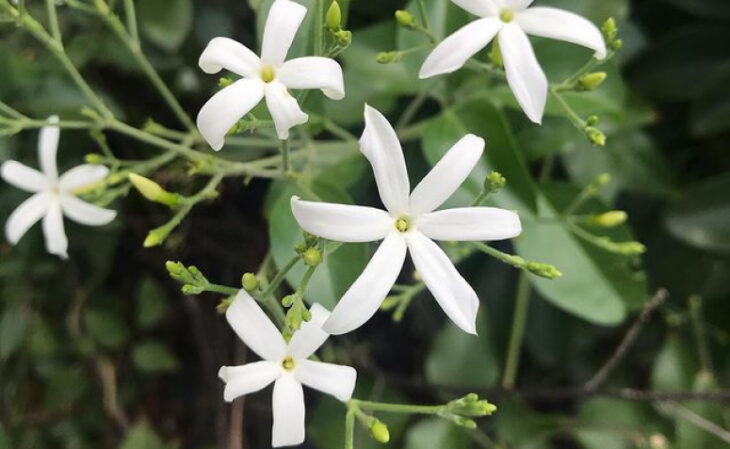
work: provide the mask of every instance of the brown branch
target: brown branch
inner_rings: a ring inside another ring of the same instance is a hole
[[[103,357],[98,357],[96,361],[97,369],[102,386],[102,400],[105,411],[123,433],[126,433],[129,427],[129,420],[126,414],[118,402],[116,371],[114,365],[107,359]]]

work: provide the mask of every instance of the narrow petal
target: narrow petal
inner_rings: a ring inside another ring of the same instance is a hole
[[[226,311],[226,318],[232,328],[246,345],[250,349],[265,360],[274,361],[280,360],[285,355],[286,344],[281,334],[255,300],[244,290],[240,290],[236,298]]]
[[[64,259],[68,259],[67,251],[68,247],[68,243],[63,220],[63,214],[59,200],[51,200],[49,204],[47,212],[43,220],[42,225],[45,237],[47,251]]]
[[[503,58],[508,83],[518,102],[530,120],[536,123],[541,123],[546,101],[548,85],[546,77],[536,58],[532,47],[525,33],[514,22],[504,26],[499,34],[499,43]]]
[[[264,94],[263,82],[257,80],[241,79],[215,94],[201,109],[197,118],[197,125],[201,134],[212,148],[217,152],[223,147],[225,136],[232,127],[237,122],[260,102]]]
[[[60,199],[63,212],[67,217],[76,222],[84,225],[93,226],[102,226],[107,224],[114,220],[117,214],[115,210],[106,209],[83,201],[72,195],[62,195]]]
[[[380,112],[366,104],[365,109],[365,127],[360,142],[361,151],[371,163],[381,199],[387,210],[392,214],[399,214],[407,211],[410,186],[408,175],[402,149],[395,131],[389,122]]]
[[[528,7],[535,1],[533,0],[502,0],[504,3],[504,7],[517,12],[525,10]]]
[[[521,234],[521,223],[518,215],[514,212],[498,208],[484,207],[469,207],[444,210],[425,214],[418,219],[418,230],[428,237],[435,240],[462,241],[498,240],[513,238]]]
[[[308,115],[302,111],[296,99],[288,91],[286,87],[282,82],[276,80],[267,84],[265,90],[266,103],[274,122],[278,137],[282,140],[288,139],[289,135],[289,129],[297,125],[308,122]],[[289,1],[287,0],[277,0],[277,2],[282,1]]]
[[[45,126],[40,130],[38,147],[40,166],[43,172],[52,183],[58,178],[57,161],[57,153],[60,135],[60,129],[56,126]],[[59,122],[58,116],[50,116],[47,121],[51,124]]]
[[[300,360],[297,365],[295,376],[301,383],[309,387],[330,395],[343,402],[348,401],[352,396],[356,382],[357,374],[356,370],[351,367],[308,360]]]
[[[407,247],[402,236],[396,233],[391,233],[385,239],[375,253],[363,272],[343,296],[334,309],[323,327],[326,332],[334,335],[347,333],[359,327],[367,321],[374,315],[394,284],[402,268],[405,259]]]
[[[574,13],[551,7],[536,7],[528,9],[517,16],[517,21],[525,33],[532,35],[566,41],[586,47],[595,51],[595,58],[604,59],[607,54],[606,45],[600,30],[590,21]]]
[[[443,40],[427,57],[420,70],[419,77],[423,79],[442,74],[451,73],[459,69],[473,56],[487,45],[495,36],[504,25],[497,17],[488,17],[471,22]]]
[[[287,53],[300,26],[307,12],[307,8],[302,5],[289,0],[276,0],[270,8],[264,31],[263,37],[261,58],[264,63],[273,65],[277,67],[285,61]]]
[[[43,217],[46,213],[50,204],[51,198],[49,194],[42,192],[32,196],[15,209],[6,222],[5,230],[7,239],[10,244],[15,245],[29,229]]]
[[[452,0],[453,3],[472,14],[481,17],[489,17],[498,15],[499,11],[498,3],[492,0]]]
[[[199,58],[199,65],[202,70],[209,74],[217,73],[224,69],[243,77],[250,78],[258,77],[261,69],[261,63],[259,57],[244,45],[231,39],[224,37],[217,37],[211,40]]]
[[[310,233],[326,239],[343,242],[369,242],[383,239],[389,232],[393,230],[394,220],[388,213],[380,209],[369,207],[320,202],[304,201],[295,196],[290,200],[293,214],[302,229]]]
[[[72,168],[61,176],[59,182],[59,189],[63,192],[69,192],[86,187],[91,186],[101,181],[108,176],[110,170],[106,167],[101,165],[85,164]]]
[[[302,323],[301,327],[291,337],[286,353],[296,359],[306,359],[312,355],[329,338],[329,334],[321,328],[330,315],[329,311],[319,304],[315,303],[310,309],[312,317],[309,321]]]
[[[291,446],[298,445],[304,442],[305,438],[305,405],[302,385],[291,375],[280,376],[274,385],[272,401],[273,412],[272,447]]]
[[[14,186],[25,191],[34,193],[45,190],[50,186],[47,177],[42,173],[36,170],[16,161],[11,160],[3,163],[0,167],[0,174],[5,181]]]
[[[286,61],[277,72],[280,81],[290,89],[321,89],[324,94],[330,98],[337,100],[344,98],[345,94],[342,68],[338,62],[330,58],[320,57],[303,57]]]
[[[410,212],[414,215],[430,212],[436,209],[452,195],[467,178],[478,162],[483,152],[485,145],[485,140],[469,133],[456,143],[441,159],[414,189],[410,197]]]
[[[449,258],[439,246],[421,233],[413,232],[407,238],[407,244],[416,269],[431,293],[449,318],[464,331],[476,335],[476,321],[479,303],[478,297],[472,288],[458,272]]]
[[[225,382],[224,399],[226,402],[230,402],[241,396],[261,390],[273,382],[281,375],[282,369],[279,363],[268,361],[260,361],[240,366],[222,367],[219,371],[219,378]]]

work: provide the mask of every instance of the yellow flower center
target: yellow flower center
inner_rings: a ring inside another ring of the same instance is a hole
[[[264,66],[261,71],[261,76],[262,80],[266,83],[269,83],[273,81],[275,77],[275,73],[274,69],[270,66]]]
[[[282,362],[282,367],[287,371],[291,371],[294,369],[295,365],[294,359],[291,357],[286,357]]]
[[[500,13],[499,18],[500,16],[500,20],[506,23],[507,23],[511,22],[514,18],[515,15],[513,11],[509,9],[503,9]]]
[[[403,233],[409,230],[410,224],[408,218],[404,217],[403,217],[396,219],[395,225],[396,229],[400,232]]]

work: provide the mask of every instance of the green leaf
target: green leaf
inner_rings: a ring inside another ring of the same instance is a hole
[[[500,443],[504,444],[513,449],[546,449],[550,448],[549,440],[559,427],[558,420],[553,416],[537,413],[531,410],[522,402],[518,399],[506,398],[498,404],[498,410],[495,416],[495,424]]]
[[[128,432],[124,440],[119,447],[119,449],[170,449],[176,446],[174,444],[166,445],[152,427],[145,421],[140,421],[133,426]]]
[[[464,448],[469,447],[470,439],[464,430],[449,422],[439,418],[434,417],[421,420],[416,424],[409,428],[406,434],[406,438],[405,449],[433,449],[456,448]]]
[[[137,313],[137,323],[143,328],[151,328],[158,324],[164,316],[167,310],[166,295],[164,289],[160,283],[150,277],[145,277],[139,285]]]
[[[584,449],[635,449],[636,436],[646,432],[651,423],[644,405],[639,403],[609,399],[599,398],[590,400],[582,406],[579,418],[579,424],[574,427],[575,436],[583,445]]]
[[[176,50],[181,46],[191,29],[193,21],[193,0],[139,0],[135,2],[139,21],[140,30],[147,39],[163,49],[171,52]]]
[[[675,412],[676,420],[677,449],[718,449],[727,448],[726,444],[716,436],[699,427]],[[687,403],[669,405],[674,409],[684,409],[701,417],[710,422],[722,427],[723,423],[723,407],[720,403],[709,401],[693,401]],[[718,391],[720,388],[713,374],[709,372],[699,371],[696,376],[692,390],[700,393]]]
[[[179,362],[177,358],[162,342],[156,341],[145,341],[135,345],[132,352],[132,359],[137,369],[143,372],[150,373],[167,373],[176,371],[179,367]]]
[[[44,405],[47,410],[71,410],[88,388],[89,384],[79,380],[84,378],[84,374],[81,366],[65,366],[52,372],[44,386]]]
[[[0,319],[0,360],[5,361],[15,352],[24,341],[30,320],[31,315],[29,309],[21,305],[7,308]]]
[[[109,348],[118,348],[124,344],[129,338],[129,331],[124,321],[107,311],[93,310],[87,310],[84,315],[84,323],[88,332],[95,341]]]
[[[691,388],[693,374],[698,368],[696,359],[690,349],[682,339],[677,334],[670,334],[666,339],[656,359],[652,370],[651,383],[653,389],[663,391],[685,391]]]

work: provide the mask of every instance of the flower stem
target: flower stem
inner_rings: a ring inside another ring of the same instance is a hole
[[[262,292],[261,297],[265,298],[272,294],[279,286],[283,281],[288,273],[297,263],[300,259],[299,255],[292,258],[275,276],[272,280],[268,287]]]
[[[415,414],[437,415],[445,410],[446,406],[442,405],[429,406],[406,404],[400,404],[384,403],[351,399],[347,404],[348,408],[355,409],[363,409],[371,411],[376,411],[392,413]]]
[[[290,167],[290,148],[288,140],[280,140],[281,162],[282,170],[285,176],[289,173]]]
[[[518,371],[519,361],[527,320],[531,290],[526,272],[521,272],[519,278],[517,290],[515,309],[513,319],[503,380],[502,383],[503,388],[510,390],[514,388],[516,376]]]
[[[59,23],[57,13],[56,7],[55,0],[46,0],[46,4],[48,16],[48,20],[51,28],[51,33],[53,37],[59,44],[59,45],[63,46]]]
[[[355,418],[355,413],[353,409],[348,409],[345,419],[345,449],[354,449],[354,440]]]

